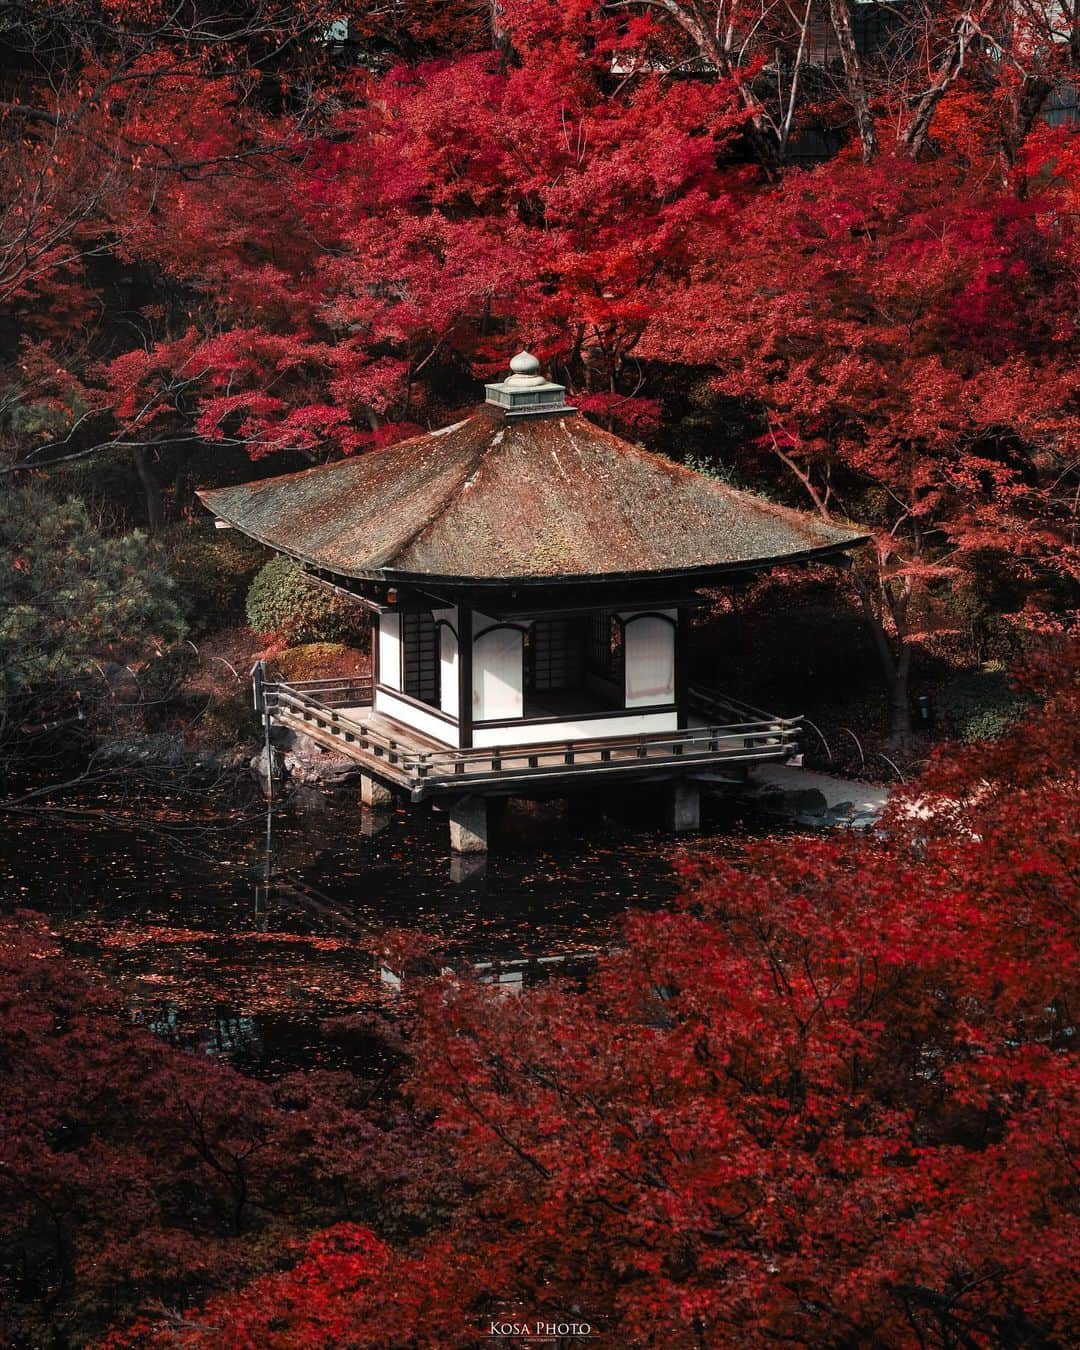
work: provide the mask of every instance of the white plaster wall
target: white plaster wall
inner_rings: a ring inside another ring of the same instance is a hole
[[[493,618],[474,610],[472,624],[474,642],[485,631],[505,621]],[[514,619],[513,622],[518,626],[524,628],[530,627],[533,621],[529,619]]]
[[[432,712],[426,711],[384,689],[376,688],[374,704],[376,711],[406,725],[443,744],[454,746],[458,745],[458,733],[456,724],[449,723]]]
[[[507,747],[595,739],[658,732],[673,732],[677,730],[677,713],[673,711],[652,714],[614,715],[609,718],[586,719],[579,722],[550,722],[536,723],[522,722],[514,726],[494,728],[474,727],[473,743],[476,748]]]
[[[440,706],[443,712],[457,720],[459,709],[459,650],[457,637],[451,628],[441,624],[438,630],[439,636],[440,668]]]
[[[675,699],[675,625],[665,619],[649,616],[636,619],[627,614],[624,633],[625,679],[625,706],[629,708],[673,704]],[[676,611],[658,611],[676,618]]]
[[[378,627],[379,683],[395,689],[401,689],[401,622],[399,614],[382,612],[378,617]]]
[[[478,721],[523,717],[523,694],[524,662],[523,635],[519,629],[503,627],[488,628],[473,642],[473,720]]]

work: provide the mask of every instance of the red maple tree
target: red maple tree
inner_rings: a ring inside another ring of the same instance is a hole
[[[775,467],[758,470],[765,481],[788,483],[789,498],[825,515],[846,515],[873,529],[876,550],[852,574],[872,625],[891,699],[894,736],[904,738],[909,730],[912,641],[927,628],[933,598],[952,587],[1015,579],[1018,595],[1059,584],[1062,606],[1076,577],[1074,474],[1080,412],[1072,372],[1078,353],[1076,326],[1068,318],[1078,304],[1075,231],[1057,190],[1041,193],[974,187],[956,165],[881,161],[869,167],[842,161],[787,180],[778,190],[756,195],[703,245],[693,278],[654,319],[640,349],[655,359],[714,369],[710,391],[741,399],[759,425],[757,447]]]
[[[614,29],[578,5],[558,14],[541,5],[542,22],[526,7],[508,17],[517,45],[514,63],[491,51],[393,69],[377,79],[356,71],[342,78],[346,101],[317,140],[275,160],[271,177],[264,161],[220,175],[197,173],[155,191],[153,213],[136,197],[138,251],[177,283],[208,291],[213,301],[184,333],[162,337],[113,361],[106,373],[118,417],[147,430],[244,443],[255,456],[289,447],[315,457],[351,452],[404,435],[450,395],[466,370],[474,379],[504,369],[509,346],[533,345],[549,364],[567,371],[589,409],[629,427],[654,423],[658,405],[644,397],[633,348],[675,279],[685,274],[689,242],[705,220],[724,210],[730,190],[716,164],[746,118],[730,85],[708,83],[666,86],[650,78],[614,92],[606,84]],[[221,117],[196,107],[187,121],[188,136],[213,135],[217,157],[236,160],[255,129],[251,117]]]
[[[225,1288],[279,1263],[306,1233],[330,1223],[376,1219],[404,1233],[443,1203],[446,1191],[434,1153],[430,1172],[423,1159],[438,1140],[419,1131],[407,1111],[383,1089],[394,1081],[313,1070],[265,1083],[246,1078],[228,1065],[163,1044],[150,1030],[133,1024],[124,1004],[64,956],[39,916],[17,913],[0,917],[0,1057],[4,1080],[0,1150],[0,1339],[7,1345],[88,1344],[114,1320],[131,1318],[146,1306],[185,1306],[195,1292]]]
[[[941,757],[915,789],[898,795],[877,835],[754,842],[739,859],[688,863],[686,896],[672,913],[635,916],[585,992],[553,984],[513,999],[464,981],[438,981],[422,995],[409,1091],[450,1151],[463,1194],[446,1224],[410,1248],[390,1247],[364,1228],[328,1230],[296,1264],[175,1323],[141,1323],[119,1343],[198,1346],[474,1345],[492,1319],[588,1322],[618,1344],[678,1346],[775,1344],[973,1346],[1066,1345],[1080,1313],[1072,1274],[1078,1255],[1076,1050],[1078,867],[1075,825],[1080,690],[1074,677],[1050,690],[1025,726],[996,744]]]

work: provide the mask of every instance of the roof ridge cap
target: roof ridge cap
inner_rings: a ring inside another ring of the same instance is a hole
[[[484,459],[492,449],[501,443],[505,425],[499,425],[493,428],[493,433],[473,453],[458,479],[448,487],[440,504],[419,527],[395,542],[391,548],[374,565],[383,569],[408,548],[416,543],[443,518],[466,485],[478,471]],[[488,420],[483,412],[478,411],[460,425],[464,426],[475,420]]]

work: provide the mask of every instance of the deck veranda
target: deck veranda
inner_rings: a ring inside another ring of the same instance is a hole
[[[361,680],[334,679],[297,682],[268,682],[256,677],[256,708],[272,725],[290,729],[350,758],[375,778],[408,794],[415,803],[434,796],[501,795],[530,791],[557,793],[601,777],[631,780],[706,776],[739,766],[765,762],[785,762],[797,756],[800,718],[780,718],[720,696],[694,690],[695,724],[680,731],[503,748],[457,749],[446,746],[374,711],[372,684]]]

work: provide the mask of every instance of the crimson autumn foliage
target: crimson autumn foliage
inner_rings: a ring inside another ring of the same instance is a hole
[[[117,416],[152,432],[182,428],[187,410],[196,409],[195,431],[212,440],[243,444],[256,457],[289,447],[314,457],[357,451],[403,435],[430,413],[440,387],[467,368],[475,376],[503,369],[511,340],[580,370],[588,407],[631,426],[655,422],[658,406],[619,386],[643,327],[685,268],[691,238],[739,186],[740,174],[725,185],[716,162],[744,121],[729,84],[637,82],[614,98],[604,84],[611,43],[589,55],[582,51],[583,8],[571,5],[558,19],[542,5],[545,23],[518,25],[526,37],[516,64],[486,52],[395,68],[376,80],[356,72],[344,78],[345,102],[321,138],[283,159],[269,184],[253,173],[235,177],[226,193],[212,177],[149,185],[158,211],[140,213],[132,246],[178,284],[210,287],[213,305],[183,332],[116,358],[104,372]],[[198,107],[191,127],[212,123],[237,151],[252,129],[239,118],[221,119]]]
[[[586,1319],[614,1344],[669,1347],[714,1345],[1065,1346],[1080,1318],[1074,1270],[1079,1253],[1076,1025],[1080,862],[1076,837],[1080,689],[1072,672],[1020,729],[998,742],[940,757],[915,788],[898,796],[879,834],[751,843],[738,859],[687,862],[687,894],[673,912],[635,916],[585,992],[554,984],[509,999],[472,983],[443,979],[422,993],[409,1091],[449,1150],[464,1195],[447,1224],[409,1248],[388,1244],[366,1228],[336,1227],[315,1238],[297,1264],[172,1322],[142,1322],[120,1344],[217,1347],[478,1345],[491,1317]]]
[[[688,404],[714,417],[708,436],[775,492],[874,526],[877,557],[855,576],[876,623],[897,725],[904,730],[912,648],[954,586],[1014,587],[1013,611],[1065,608],[1075,571],[1078,137],[1037,121],[1050,90],[1077,83],[1077,16],[1062,9],[1054,44],[1041,6],[934,6],[909,68],[889,79],[846,61],[838,123],[860,133],[840,157],[809,172],[782,164],[793,131],[819,114],[772,51],[799,45],[783,9],[726,3],[357,5],[357,25],[380,59],[334,66],[319,38],[332,4],[227,6],[204,28],[201,8],[72,0],[59,6],[7,5],[36,44],[1,111],[6,153],[0,165],[0,435],[15,465],[130,449],[149,480],[192,446],[260,458],[291,450],[313,461],[363,451],[448,417],[517,346],[534,345],[585,411],[637,436],[671,428]],[[1020,733],[937,763],[906,801],[933,799],[933,812],[896,810],[879,838],[770,842],[688,871],[686,900],[671,914],[636,918],[585,994],[555,985],[510,1002],[465,984],[436,984],[420,997],[410,1099],[435,1125],[428,1134],[342,1080],[309,1074],[270,1088],[161,1047],[76,974],[32,924],[5,925],[2,1185],[6,1336],[77,1342],[160,1301],[205,1311],[147,1320],[119,1340],[225,1346],[470,1344],[486,1312],[581,1313],[622,1344],[1063,1345],[1076,1337],[1076,690],[1058,687]],[[738,445],[722,413],[735,406],[756,437]],[[705,58],[705,77],[683,80],[666,68]]]
[[[0,219],[0,301],[31,345],[17,364],[26,392],[70,428],[57,442],[79,454],[108,429],[124,449],[176,448],[201,440],[262,455],[290,448],[316,459],[378,445],[444,413],[505,361],[508,346],[533,345],[570,383],[583,408],[634,431],[651,431],[688,371],[723,379],[752,359],[756,334],[739,327],[748,307],[773,322],[765,264],[753,265],[753,243],[772,251],[783,278],[799,281],[798,243],[874,222],[852,202],[849,155],[819,169],[796,229],[770,189],[804,175],[779,170],[799,128],[851,122],[806,66],[830,60],[819,44],[831,25],[844,48],[844,6],[809,6],[801,23],[787,6],[730,1],[553,5],[544,0],[350,5],[350,53],[323,39],[338,10],[325,0],[231,8],[204,23],[202,10],[151,6],[149,29],[121,0],[70,0],[45,18],[23,0],[12,5],[8,42],[50,81],[23,73],[14,98],[0,105],[8,154],[3,185],[12,208]],[[963,214],[970,184],[1001,183],[995,199],[1008,220],[1023,210],[1030,183],[1055,179],[1054,206],[1040,217],[1070,235],[1076,169],[1073,132],[1050,132],[1038,119],[1050,96],[1075,84],[1075,26],[1026,5],[1016,17],[986,0],[974,15],[951,3],[905,19],[907,38],[888,52],[889,71],[844,57],[844,84],[862,139],[876,145],[871,196],[924,184],[908,208],[920,219],[930,203]],[[741,340],[735,351],[667,328],[667,343],[642,343],[643,333],[681,298],[686,280],[705,283],[702,303]],[[1064,277],[1042,290],[1034,276],[1008,326],[1016,336],[1068,317]],[[121,309],[93,272],[99,258],[130,268],[147,293]],[[771,376],[762,365],[738,383],[740,397],[769,406]],[[935,172],[913,180],[905,171],[936,126]],[[998,255],[994,234],[966,231],[989,273]],[[969,334],[998,295],[993,286],[965,316]],[[935,411],[932,386],[912,409],[918,426]],[[812,391],[801,390],[791,421],[814,416]],[[993,27],[995,57],[972,37]],[[33,459],[60,447],[17,446]],[[101,417],[78,421],[87,404]]]
[[[267,1084],[246,1078],[228,1066],[166,1045],[148,1030],[132,1024],[121,1000],[94,983],[60,952],[41,919],[27,912],[0,917],[0,1069],[4,1083],[0,1112],[0,1340],[6,1345],[84,1345],[115,1319],[128,1319],[149,1304],[184,1305],[196,1291],[220,1289],[274,1265],[306,1232],[332,1222],[362,1220],[408,1226],[441,1196],[440,1181],[422,1163],[429,1149],[404,1112],[374,1084],[349,1075],[312,1071]],[[406,1198],[413,1188],[395,1183],[393,1202],[383,1205],[389,1180],[400,1178],[403,1157],[424,1194],[415,1212]]]
[[[335,6],[260,4],[200,20],[201,10],[155,8],[161,28],[135,23],[131,4],[70,0],[47,21],[19,2],[10,32],[51,72],[50,82],[25,72],[0,112],[8,153],[0,170],[0,329],[6,320],[0,446],[20,468],[115,449],[134,457],[152,529],[171,480],[180,514],[187,457],[198,456],[202,481],[241,472],[236,459],[292,456],[282,467],[361,452],[450,419],[516,347],[533,347],[586,413],[627,434],[739,465],[751,483],[795,503],[849,515],[874,529],[878,549],[853,576],[874,631],[897,742],[907,739],[913,650],[944,625],[939,598],[961,588],[1028,625],[1034,610],[1063,611],[1076,578],[1076,203],[1080,169],[1075,122],[1046,123],[1054,99],[1064,108],[1080,83],[1080,16],[1002,0],[888,8],[897,27],[885,47],[854,53],[845,4],[751,5],[744,0],[548,4],[548,0],[352,5],[348,52],[323,39]],[[800,137],[820,132],[850,143],[807,173],[796,153]]]
[[[1080,347],[1076,325],[1078,248],[1074,212],[1045,167],[1057,138],[1032,135],[1030,148],[1041,185],[1024,193],[987,186],[950,162],[834,163],[755,196],[703,246],[691,282],[674,293],[641,340],[642,355],[714,370],[705,402],[719,394],[742,400],[757,413],[759,474],[787,485],[792,499],[822,515],[855,518],[874,531],[876,557],[864,559],[854,576],[875,633],[892,704],[894,731],[907,732],[912,642],[932,624],[932,597],[957,584],[1025,596],[1057,588],[1063,602],[1080,574],[1067,492],[1080,417],[1074,373]]]

